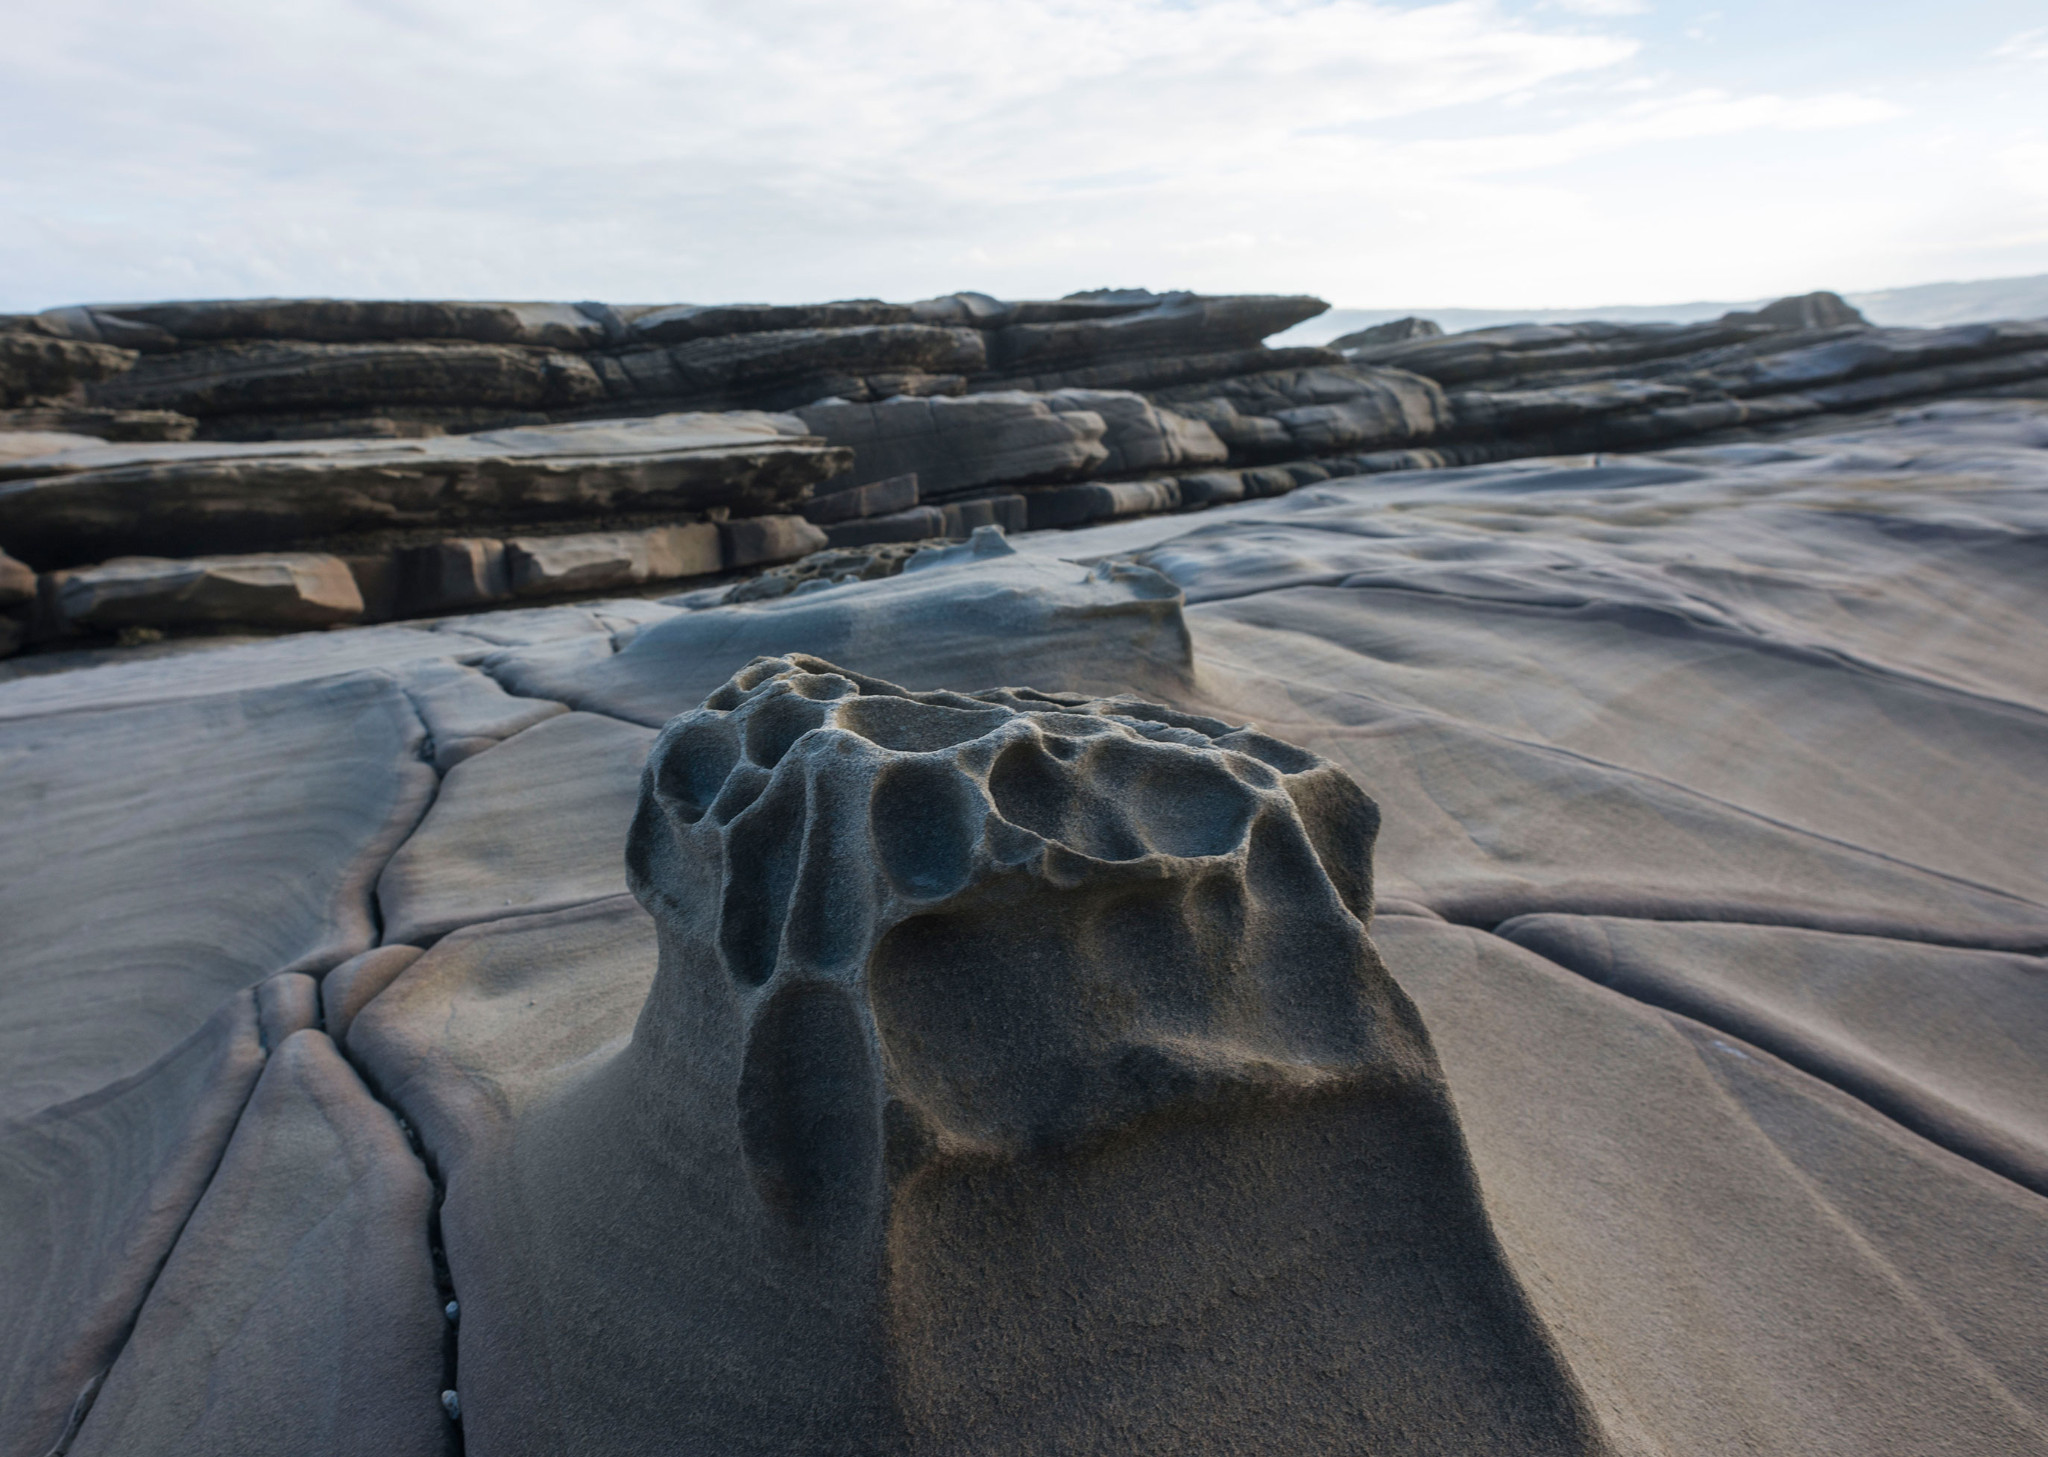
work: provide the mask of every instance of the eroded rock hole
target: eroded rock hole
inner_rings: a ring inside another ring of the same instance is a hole
[[[682,727],[663,749],[656,777],[656,788],[669,812],[685,823],[696,823],[719,794],[739,756],[732,729],[722,721],[708,720]]]
[[[844,705],[836,722],[880,746],[897,752],[920,753],[946,749],[977,739],[1012,717],[1007,709],[986,707],[958,708],[882,696],[868,696]]]
[[[732,976],[744,985],[759,986],[774,973],[782,927],[796,874],[805,824],[805,788],[801,779],[789,776],[778,782],[728,829],[727,864],[719,943]]]
[[[904,893],[921,897],[938,897],[953,891],[966,882],[984,811],[969,779],[949,763],[935,760],[913,760],[888,764],[876,780],[871,811],[872,832],[883,870]]]
[[[784,987],[755,1020],[748,1043],[738,1094],[742,1147],[752,1178],[764,1201],[799,1219],[824,1218],[859,1207],[876,1175],[880,1146],[879,1116],[869,1049],[858,1016],[844,996],[831,987],[811,983]]]
[[[1073,742],[1054,738],[1043,744],[1035,739],[1019,739],[1003,750],[989,770],[989,791],[999,813],[1013,824],[1101,861],[1142,858],[1147,848],[1131,832],[1118,805],[1083,789],[1080,769],[1062,760],[1075,755]],[[1055,757],[1054,747],[1067,751]]]
[[[824,723],[825,709],[812,700],[791,693],[778,695],[756,706],[746,719],[745,737],[747,757],[762,768],[774,768],[799,738]]]

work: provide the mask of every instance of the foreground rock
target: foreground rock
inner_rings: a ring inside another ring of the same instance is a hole
[[[1366,938],[1374,807],[1331,766],[1266,737],[1145,705],[1005,692],[919,695],[803,658],[759,661],[664,733],[653,753],[627,856],[635,893],[654,916],[661,962],[627,1043],[609,1018],[547,1049],[576,1069],[495,1093],[477,1055],[508,1028],[486,991],[490,954],[430,952],[352,1025],[350,1043],[405,1104],[449,1178],[444,1228],[462,1307],[466,1441],[493,1451],[646,1451],[665,1444],[767,1454],[831,1443],[869,1452],[1246,1450],[1448,1452],[1486,1441],[1531,1453],[1599,1450],[1590,1413],[1494,1250],[1426,1037]],[[1152,1195],[1199,1167],[1204,1197],[1166,1212]],[[691,1229],[695,1259],[668,1259],[678,1226]],[[548,1349],[535,1337],[561,1328],[589,1334]]]

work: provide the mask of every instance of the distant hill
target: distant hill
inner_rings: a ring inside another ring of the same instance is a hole
[[[1432,319],[1449,333],[1513,323],[1556,323],[1595,320],[1618,322],[1692,322],[1716,318],[1730,310],[1758,308],[1769,299],[1558,309],[1493,309],[1409,307],[1377,309],[1336,308],[1273,339],[1276,344],[1317,344],[1371,325],[1413,315]],[[1874,323],[1904,326],[1928,326],[2002,319],[2048,318],[2048,274],[2025,277],[1930,284],[1842,295]]]

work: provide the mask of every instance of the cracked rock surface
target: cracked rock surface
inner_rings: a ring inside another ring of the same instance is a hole
[[[203,639],[0,664],[0,1455],[70,1452],[1569,1452],[2001,1457],[2048,1448],[2048,1204],[2043,1203],[2047,776],[2048,422],[2038,401],[1958,400],[1770,440],[1333,479],[1205,511],[947,546],[888,578],[810,582],[770,601],[595,601],[247,641]],[[1531,393],[1605,389],[1599,369],[1652,343],[1685,370],[1755,325],[1675,339],[1520,334],[1421,356],[1454,395],[1493,372]],[[1117,296],[1021,307],[960,295],[931,317],[1042,367],[1002,331],[1135,315]],[[564,350],[628,321],[513,311],[469,321]],[[1861,388],[1877,337],[1805,361]],[[106,319],[124,350],[205,318]],[[1730,379],[1775,356],[1742,347],[1715,366]]]

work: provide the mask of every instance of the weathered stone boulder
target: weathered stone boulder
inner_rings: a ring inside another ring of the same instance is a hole
[[[508,599],[513,595],[505,543],[494,538],[449,537],[441,540],[400,549],[394,556],[397,610],[406,616],[464,611]]]
[[[799,305],[733,304],[705,305],[675,305],[627,313],[633,336],[652,343],[680,343],[697,339],[749,333],[829,329],[924,322],[913,306],[866,299]]]
[[[802,515],[815,524],[823,526],[907,510],[917,504],[921,493],[915,471],[863,484],[822,491],[805,504]]]
[[[1432,320],[1410,316],[1375,325],[1343,335],[1330,341],[1327,347],[1341,351],[1443,336],[1444,330]]]
[[[698,337],[667,346],[649,346],[590,356],[589,362],[601,383],[602,397],[612,403],[670,402],[701,407],[744,405],[759,408],[788,408],[832,395],[863,399],[885,398],[895,394],[958,393],[986,361],[982,334],[975,330],[895,323],[841,328],[792,328]]]
[[[921,494],[926,500],[989,485],[1069,479],[1096,473],[1111,457],[1104,439],[1108,426],[1101,416],[1078,408],[1060,410],[1047,397],[1014,391],[949,398],[897,398],[870,405],[829,399],[794,411],[809,429],[833,444],[852,448],[855,462],[846,480],[857,484],[913,472],[918,476]]]
[[[1159,391],[1153,396],[1173,409],[1204,421],[1228,446],[1234,459],[1258,459],[1286,455],[1309,456],[1362,448],[1371,449],[1428,439],[1443,431],[1451,416],[1443,390],[1433,381],[1404,370],[1343,364],[1298,370],[1271,370],[1206,384]]]
[[[320,627],[354,620],[363,614],[364,601],[346,564],[335,556],[313,553],[278,553],[174,559],[132,557],[51,575],[52,604],[65,627],[106,631],[130,626],[167,627],[232,624],[279,628]]]
[[[724,565],[729,569],[741,569],[762,564],[789,561],[826,547],[829,543],[825,532],[799,515],[765,515],[729,520],[719,527],[723,540]]]
[[[0,432],[54,432],[85,437],[95,441],[184,441],[194,437],[198,423],[195,418],[169,411],[122,411],[67,404],[0,410]]]
[[[567,410],[605,398],[605,389],[582,355],[507,345],[413,342],[337,343],[264,342],[219,344],[145,356],[132,371],[101,381],[88,394],[94,404],[121,409],[167,409],[198,416],[304,412],[395,405],[493,408],[522,411]]]
[[[1100,469],[1108,475],[1222,463],[1230,450],[1207,424],[1165,409],[1134,392],[1070,389],[1050,393],[1047,401],[1056,412],[1085,411],[1100,417],[1106,426],[1103,442],[1110,454]]]
[[[0,609],[23,605],[34,600],[37,590],[36,572],[0,550]]]
[[[1796,329],[1834,328],[1845,326],[1869,326],[1869,320],[1837,294],[1825,291],[1817,291],[1806,295],[1781,298],[1759,310],[1751,312],[1731,311],[1722,320],[1729,323],[1761,323],[1781,328]]]
[[[139,357],[129,350],[26,331],[0,330],[0,407],[82,399],[86,385],[122,375]]]
[[[707,522],[625,531],[514,538],[505,542],[511,586],[515,594],[528,596],[597,591],[718,572],[723,564],[719,527]]]
[[[941,538],[947,535],[946,513],[938,506],[914,506],[894,512],[835,523],[824,527],[831,548],[854,548],[886,543],[920,542],[929,538]]]
[[[1205,296],[1188,293],[1149,294],[1137,290],[1114,293],[1104,300],[1115,309],[1106,317],[1079,317],[1050,322],[1008,323],[990,334],[989,368],[1000,375],[1033,374],[1135,355],[1207,352],[1252,348],[1265,338],[1328,309],[1324,301],[1307,297],[1259,296]]]
[[[815,484],[846,469],[850,454],[809,436],[794,417],[740,412],[675,415],[496,431],[425,440],[346,440],[237,445],[171,443],[104,447],[0,465],[0,542],[40,569],[78,565],[125,553],[271,548],[395,528],[484,529],[640,513],[676,516],[722,508],[757,513],[797,504]]]
[[[554,944],[501,963],[491,942],[459,932],[353,1023],[349,1046],[404,1106],[448,1180],[441,1226],[462,1308],[460,1378],[466,1442],[490,1452],[1196,1452],[1600,1452],[1590,1409],[1499,1253],[1426,1032],[1367,937],[1376,807],[1328,761],[1255,732],[1143,703],[1010,690],[918,693],[795,655],[758,661],[664,731],[650,757],[626,858],[660,946],[653,981],[603,971],[575,1015],[495,1072],[487,1057],[536,1003],[525,955],[582,958],[629,927],[592,909],[544,928]],[[614,1007],[626,987],[647,987],[628,1039]]]
[[[579,350],[601,346],[609,336],[603,318],[606,305],[400,300],[274,299],[180,301],[145,304],[101,305],[62,311],[63,326],[89,338],[139,328],[160,331],[171,344],[266,340],[345,343],[415,340],[441,340]]]
[[[1094,482],[1032,491],[1026,495],[1029,525],[1034,530],[1076,526],[1093,521],[1176,510],[1183,504],[1177,483],[1173,478],[1154,478],[1140,481]]]

